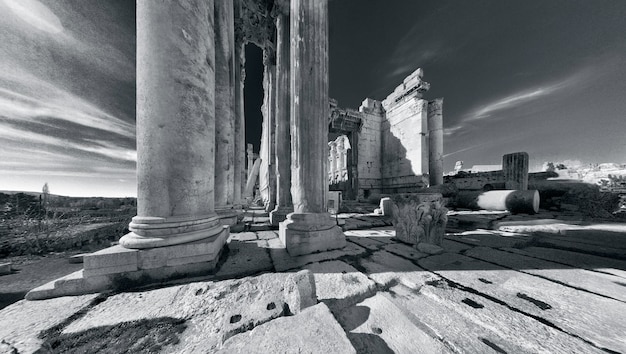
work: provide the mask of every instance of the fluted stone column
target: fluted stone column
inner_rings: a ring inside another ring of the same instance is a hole
[[[337,154],[336,149],[337,149],[335,141],[332,141],[328,143],[328,168],[329,184],[333,184],[336,183],[336,156]]]
[[[274,112],[275,106],[275,81],[276,75],[275,54],[271,49],[267,48],[263,50],[264,75],[263,80],[264,98],[262,110],[263,115],[262,132],[260,151],[261,164],[259,175],[259,186],[261,195],[265,205],[265,211],[269,211],[273,210],[276,204],[276,182],[274,137],[275,133],[275,116]]]
[[[280,6],[278,16],[276,20],[277,36],[276,81],[276,104],[275,108],[276,120],[275,124],[276,168],[276,207],[270,214],[271,225],[278,226],[280,222],[285,220],[287,215],[293,211],[290,188],[291,188],[291,144],[290,121],[290,84],[289,80],[290,66],[290,53],[289,10],[288,1],[280,3],[275,3],[275,6]]]
[[[428,158],[429,174],[429,186],[434,186],[443,184],[443,121],[442,110],[443,98],[439,98],[428,102],[428,111],[427,120],[429,139],[429,154]]]
[[[290,16],[291,48],[290,62],[291,70],[291,152],[292,156],[291,167],[292,182],[291,191],[294,210],[279,227],[279,236],[290,255],[298,255],[344,247],[346,243],[344,234],[327,211],[327,145],[329,106],[328,95],[328,0],[292,0]]]
[[[235,188],[234,193],[234,202],[239,205],[243,204],[242,194],[246,183],[247,177],[245,172],[246,154],[245,125],[244,98],[245,62],[244,43],[235,43],[234,68],[235,68],[234,95],[235,131],[235,150],[234,181]]]
[[[223,223],[232,226],[237,222],[237,213],[233,210],[235,185],[235,146],[236,142],[235,135],[235,79],[234,56],[234,27],[233,0],[220,0],[215,2],[214,13],[215,17],[215,114],[216,118],[215,129],[215,208]]]
[[[509,190],[528,190],[529,157],[528,153],[524,152],[517,152],[504,155],[502,164],[505,182],[505,188]]]
[[[254,158],[253,145],[251,144],[247,144],[247,159],[248,163],[247,164],[248,174],[247,178],[248,177],[251,175],[252,171],[252,167],[254,163]]]
[[[208,242],[216,239],[223,229],[214,210],[214,183],[215,113],[214,102],[215,88],[213,28],[213,1],[186,1],[182,7],[180,1],[152,1],[137,1],[137,175],[138,185],[137,214],[129,225],[131,232],[120,239],[120,244],[125,248],[142,249],[174,245],[201,240]]]

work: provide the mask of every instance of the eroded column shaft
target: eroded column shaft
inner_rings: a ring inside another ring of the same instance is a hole
[[[215,119],[215,207],[222,208],[232,205],[234,201],[235,181],[235,147],[236,141],[235,120],[235,79],[234,56],[234,27],[233,0],[217,0],[215,4]]]
[[[285,219],[287,214],[293,210],[291,195],[291,150],[290,115],[290,84],[289,80],[290,74],[290,44],[289,21],[288,9],[282,13],[276,18],[277,38],[276,79],[276,98],[275,113],[276,117],[275,128],[276,164],[276,208],[270,214],[271,224],[276,225]]]
[[[428,111],[427,120],[429,139],[429,158],[428,162],[429,170],[429,185],[434,186],[443,184],[443,119],[442,110],[443,98],[438,98],[428,103]]]
[[[214,209],[214,183],[215,113],[214,102],[215,88],[214,84],[213,1],[188,1],[184,7],[178,2],[137,1],[137,148],[138,210],[129,227],[132,232],[119,241],[125,248],[145,248],[170,245],[192,241],[209,237],[221,231]]]

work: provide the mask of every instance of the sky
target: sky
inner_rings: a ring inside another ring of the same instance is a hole
[[[329,5],[330,39],[330,96],[338,100],[341,107],[357,108],[365,97],[382,100],[412,72],[420,66],[431,87],[425,98],[444,97],[444,170],[451,170],[458,159],[464,161],[466,167],[477,164],[500,164],[502,154],[524,150],[530,154],[531,170],[546,161],[578,160],[587,163],[626,162],[626,1],[616,0],[518,0],[453,0],[331,0]],[[0,190],[40,191],[46,181],[52,194],[76,196],[136,196],[135,161],[135,0],[0,0],[0,103]],[[261,95],[259,87],[262,76],[259,49],[248,48],[246,86],[247,139],[258,148]]]

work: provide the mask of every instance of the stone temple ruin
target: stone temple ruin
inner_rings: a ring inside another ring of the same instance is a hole
[[[393,193],[414,192],[429,185],[438,185],[443,183],[443,159],[442,98],[428,101],[423,98],[423,94],[430,88],[430,84],[422,80],[423,72],[421,67],[411,74],[382,102],[368,98],[364,100],[358,110],[339,108],[336,101],[331,100],[331,111],[329,129],[329,166],[328,177],[331,190],[341,190],[344,199],[362,200],[374,195]]]
[[[166,2],[138,1],[137,6],[137,213],[119,244],[84,256],[84,269],[33,290],[27,294],[28,300],[103,291],[121,282],[157,281],[186,275],[203,274],[215,268],[229,236],[231,226],[236,224],[250,200],[255,178],[258,172],[260,192],[272,225],[278,226],[281,245],[292,257],[346,247],[345,234],[327,211],[329,188],[342,191],[346,199],[367,199],[371,194],[421,192],[421,196],[395,196],[394,224],[407,232],[402,239],[427,252],[422,244],[433,243],[439,253],[446,222],[445,200],[437,187],[443,184],[443,165],[442,98],[428,101],[422,97],[431,85],[422,80],[423,70],[418,68],[381,102],[366,98],[358,110],[340,108],[328,95],[328,0],[222,0]],[[253,163],[250,149],[246,151],[243,91],[245,72],[244,46],[250,42],[263,49],[264,81],[263,125],[259,158]]]

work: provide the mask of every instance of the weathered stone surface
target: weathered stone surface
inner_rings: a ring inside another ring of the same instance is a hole
[[[525,152],[518,152],[503,155],[502,164],[502,168],[504,175],[505,185],[506,189],[513,190],[528,190],[529,155]]]
[[[307,309],[298,315],[280,318],[252,329],[252,331],[235,336],[225,342],[223,348],[219,353],[347,353],[356,353],[342,329],[325,304],[319,304]]]
[[[228,257],[216,272],[216,276],[221,279],[223,278],[238,277],[256,274],[274,269],[268,250],[260,246],[265,241],[250,241],[246,242],[238,241],[232,241],[228,246],[229,250]]]
[[[435,193],[428,193],[426,194],[400,194],[392,196],[393,204],[393,221],[396,232],[396,237],[401,241],[413,244],[417,244],[424,242],[436,245],[441,245],[445,231],[447,220],[447,209],[441,205],[441,194]]]
[[[241,232],[239,233],[232,233],[230,234],[227,242],[229,243],[232,241],[242,241],[240,242],[249,241],[253,241],[257,239],[256,233],[252,232]]]
[[[214,175],[206,172],[214,170],[214,155],[215,141],[214,70],[215,46],[213,42],[214,24],[213,2],[200,2],[192,6],[181,6],[177,3],[141,1],[137,4],[137,168],[138,189],[137,214],[129,226],[131,233],[121,238],[119,243],[130,248],[148,248],[188,242],[209,237],[222,231],[214,212]]]
[[[43,341],[38,336],[41,331],[48,329],[63,322],[76,313],[90,304],[96,297],[96,295],[84,295],[86,296],[64,297],[42,301],[32,301],[22,300],[5,308],[0,311],[0,341],[4,341],[9,346],[16,349],[20,353],[31,353],[39,349]]]
[[[401,243],[394,242],[387,244],[382,248],[386,251],[400,256],[409,259],[416,260],[428,256],[426,252],[421,251],[415,247],[414,247]]]
[[[622,340],[626,325],[616,313],[626,313],[626,303],[575,289],[546,279],[460,255],[447,253],[442,255],[428,257],[417,261],[421,266],[457,283],[484,293],[526,313],[546,319],[568,333],[574,334],[598,346],[620,352],[626,351],[626,343]],[[497,316],[503,319],[504,313]],[[486,318],[486,322],[492,321]]]
[[[316,263],[307,266],[306,268],[314,273],[317,295],[317,299],[326,303],[333,312],[346,307],[353,305],[367,297],[371,296],[376,290],[375,283],[362,273],[353,267],[341,261],[328,261],[330,262]]]
[[[0,266],[0,275],[10,274],[12,271],[12,263],[8,262],[4,263],[1,263]]]
[[[294,257],[288,254],[282,243],[279,239],[268,240],[268,246],[275,270],[280,272],[291,269],[298,268],[310,263],[319,262],[326,260],[330,260],[349,255],[353,256],[365,253],[366,251],[364,248],[352,243],[346,243],[346,246],[338,250],[334,250],[298,256]]]
[[[441,278],[418,284],[417,288],[408,289],[401,285],[390,288],[395,296],[388,296],[392,302],[401,308],[408,317],[418,321],[435,335],[443,340],[453,352],[484,353],[496,352],[501,353],[536,353],[540,352],[553,353],[583,352],[588,353],[602,353],[600,349],[572,335],[517,312],[503,310],[503,306],[477,295],[450,286]]]
[[[444,249],[440,246],[424,242],[422,242],[417,245],[417,249],[421,252],[426,253],[432,255],[440,254],[444,252]]]
[[[624,291],[624,285],[619,284],[625,279],[612,275],[604,274],[561,264],[550,261],[534,258],[518,254],[514,254],[486,247],[476,247],[465,252],[465,255],[476,258],[505,267],[520,270],[518,271],[536,275],[581,289],[584,289],[592,293],[600,294],[611,298],[626,302],[626,291]]]
[[[171,347],[164,348],[163,352],[180,353],[214,352],[219,349],[223,341],[238,333],[283,315],[284,300],[283,295],[283,288],[287,274],[265,274],[260,276],[216,282],[200,282],[140,292],[124,293],[113,296],[93,308],[83,317],[70,324],[62,333],[78,333],[94,327],[115,325],[131,321],[163,317],[168,317],[184,319],[187,329],[181,334],[179,343]]]
[[[338,321],[347,332],[348,339],[359,353],[447,353],[452,351],[446,348],[443,343],[409,320],[402,309],[397,307],[384,296],[378,294],[373,297],[364,300],[356,305],[340,311],[337,317]]]
[[[317,304],[316,283],[313,273],[308,270],[302,270],[298,272],[290,274],[285,281],[284,290],[285,303],[289,306],[290,313],[297,314],[303,310],[316,304]]]

